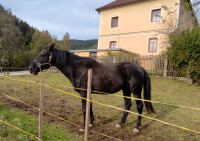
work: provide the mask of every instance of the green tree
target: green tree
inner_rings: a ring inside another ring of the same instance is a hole
[[[15,25],[15,18],[10,11],[11,10],[5,10],[3,6],[1,4],[0,6],[0,34],[2,50],[2,62],[3,66],[11,66],[13,61],[13,56],[19,52],[23,48],[22,43],[23,45],[23,35],[19,28],[16,26]]]
[[[67,50],[69,51],[70,49],[70,42],[69,37],[70,39],[68,31],[63,37],[63,38],[60,44],[60,49]]]
[[[47,30],[41,32],[37,30],[36,30],[33,35],[32,38],[31,42],[30,43],[30,49],[32,50],[36,50],[34,51],[38,52],[43,48],[49,44],[53,42],[53,40],[50,34]]]

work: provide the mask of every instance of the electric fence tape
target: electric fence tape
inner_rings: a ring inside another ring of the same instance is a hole
[[[0,92],[1,94],[11,99],[21,103],[28,106],[33,108],[34,109],[39,111],[39,108],[37,108],[29,104],[17,99],[10,96],[2,92]],[[72,122],[65,119],[52,114],[48,112],[45,111],[43,112],[51,116],[64,121],[78,127],[82,127],[81,126],[77,124]],[[92,130],[89,131],[94,133],[97,134],[104,136],[108,138],[110,138],[121,141],[123,140],[107,135],[106,135],[102,133],[97,132]]]
[[[200,112],[200,108],[195,107],[191,107],[182,105],[171,104],[155,101],[149,100],[138,98],[131,97],[118,95],[115,94],[111,94],[97,91],[92,91],[92,92],[96,93],[95,92],[100,94],[104,94],[106,95],[119,97],[128,98],[135,100],[139,100],[148,102],[152,102],[153,103],[166,105],[173,106],[177,107],[190,109],[195,110],[199,110]],[[20,81],[32,83],[35,83],[40,84],[39,82],[35,81],[29,81],[22,79],[16,79],[10,78],[7,76],[3,76],[6,77],[5,79]],[[73,89],[86,90],[88,89],[78,88],[68,86],[64,86],[60,85],[50,84],[47,83],[45,84],[52,85],[60,87],[65,87]],[[4,78],[1,76],[0,76],[0,77]]]
[[[110,105],[106,104],[105,104],[98,102],[85,98],[82,97],[74,94],[72,94],[68,92],[55,88],[52,87],[45,84],[42,84],[38,82],[38,84],[43,85],[47,87],[63,93],[74,96],[75,97],[77,97],[82,99],[87,100],[100,105],[105,106],[116,109],[126,112],[128,112],[132,114],[133,114],[146,118],[156,121],[160,122],[164,124],[179,128],[185,130],[193,132],[200,134],[200,131],[197,131],[184,127],[173,124],[157,119],[150,117],[140,114],[127,110]],[[35,81],[28,81],[21,79],[23,80],[19,79],[18,80],[16,79],[9,79],[12,80],[19,81],[28,82],[35,83]]]

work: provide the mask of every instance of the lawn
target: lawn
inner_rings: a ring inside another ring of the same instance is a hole
[[[10,107],[8,104],[4,103],[0,103],[0,119],[11,124],[20,128],[23,130],[36,136],[38,136],[38,122],[39,122],[37,117],[30,115],[26,114],[28,113],[26,112],[14,107]],[[58,140],[62,141],[66,140],[73,141],[82,140],[83,137],[77,134],[72,133],[63,125],[59,123],[57,123],[57,124],[45,121],[43,125],[44,126],[43,135],[43,140],[49,141],[50,140]],[[0,123],[0,140],[3,141],[27,141],[34,140],[36,141],[37,139],[27,134],[16,129],[1,122]]]
[[[115,128],[115,124],[119,122],[122,116],[123,112],[109,107],[99,105],[94,103],[93,105],[93,109],[95,117],[95,125],[91,130],[123,140],[160,140],[193,140],[191,141],[200,140],[200,134],[195,133],[167,125],[143,117],[141,130],[138,134],[134,134],[132,131],[136,124],[137,115],[129,114],[126,124],[122,128],[118,129]],[[152,77],[152,100],[167,103],[200,108],[200,87],[193,85],[183,83],[176,80],[171,80]],[[72,122],[78,125],[81,125],[83,120],[81,106],[81,99],[45,87],[45,100],[44,105],[45,111],[49,112],[68,121]],[[38,111],[20,103],[12,100],[0,94],[0,120],[5,119],[21,128],[25,129],[36,135],[38,127],[37,122]],[[148,114],[145,108],[143,114],[148,116],[174,124],[198,131],[200,131],[200,113],[198,110],[194,110],[172,106],[157,104],[153,103],[154,107],[157,113],[155,114]],[[0,91],[29,104],[38,107],[40,85],[38,84],[21,82],[12,80],[0,79]],[[44,140],[82,140],[83,134],[78,132],[79,127],[73,125],[51,116],[45,114]],[[45,83],[53,87],[78,95],[74,90],[68,87],[61,87],[57,85],[68,86],[72,86],[66,77],[60,73],[53,73],[45,72],[35,76],[31,75],[15,76],[8,76],[11,78],[20,79],[24,79],[28,81],[40,81],[41,77],[45,77]],[[18,136],[17,141],[24,137],[24,140],[29,140],[33,138],[18,131],[16,131],[11,127],[6,126],[8,125],[3,125],[0,129],[0,139],[6,140],[12,140],[12,137]],[[124,108],[124,103],[123,98],[112,96],[114,95],[92,95],[92,100],[122,108]],[[114,140],[98,134],[90,133],[89,140]],[[136,112],[135,102],[132,100],[133,104],[131,111]],[[29,119],[34,120],[34,124],[30,126]],[[68,134],[72,139],[66,139]],[[122,95],[122,91],[117,93]],[[22,118],[27,116],[26,120]],[[20,123],[22,124],[18,124],[15,119]]]

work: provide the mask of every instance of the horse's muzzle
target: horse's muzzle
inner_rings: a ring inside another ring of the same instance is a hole
[[[38,67],[33,65],[33,62],[29,67],[29,72],[34,75],[37,75],[39,72],[40,71]]]

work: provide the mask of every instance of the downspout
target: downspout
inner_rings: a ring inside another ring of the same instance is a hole
[[[177,29],[181,28],[180,27],[180,24],[182,11],[182,0],[180,0],[179,9],[178,18],[178,22]]]

